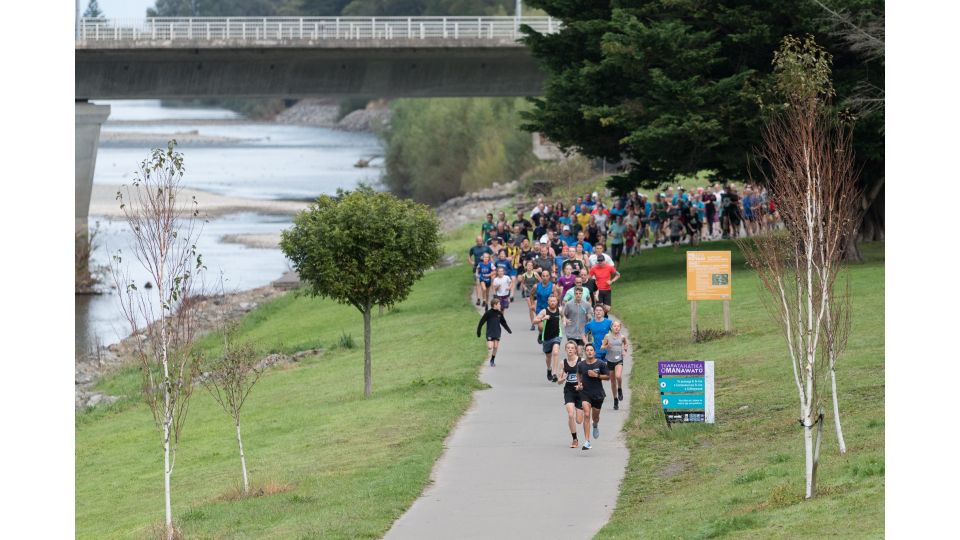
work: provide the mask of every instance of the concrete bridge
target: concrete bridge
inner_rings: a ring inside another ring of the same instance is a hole
[[[85,231],[100,127],[109,115],[109,106],[90,104],[90,99],[183,99],[209,97],[257,98],[300,98],[316,96],[429,97],[486,96],[528,96],[540,94],[544,76],[526,48],[519,41],[521,23],[547,34],[560,30],[560,22],[549,17],[506,17],[283,17],[103,19],[79,19],[76,32],[75,65],[76,133],[76,224],[79,231]]]

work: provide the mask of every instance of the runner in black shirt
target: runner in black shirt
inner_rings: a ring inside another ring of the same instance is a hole
[[[517,211],[517,219],[512,222],[511,226],[520,226],[521,234],[528,239],[529,239],[533,227],[532,223],[528,220],[524,218],[524,211]]]
[[[500,308],[500,298],[495,298],[490,302],[491,307],[483,315],[478,323],[477,332],[477,337],[480,337],[481,329],[486,323],[486,336],[489,365],[495,368],[495,356],[497,352],[501,336],[501,326],[512,334],[512,332],[507,323],[504,315]]]
[[[605,362],[600,362],[595,355],[596,351],[593,343],[588,343],[584,348],[586,359],[578,365],[578,376],[584,417],[583,426],[585,441],[582,450],[588,450],[592,447],[590,443],[591,431],[591,420],[593,424],[592,435],[594,439],[599,438],[599,426],[600,412],[605,396],[602,380],[609,380],[609,373]]]
[[[542,324],[542,329],[538,340],[542,345],[542,350],[545,355],[545,360],[547,368],[547,380],[553,382],[558,381],[560,343],[562,339],[561,313],[558,307],[558,300],[556,294],[551,294],[548,299],[547,307],[539,312],[534,320],[534,324],[538,325]]]
[[[579,357],[577,344],[573,341],[568,341],[565,346],[566,356],[562,367],[564,377],[557,382],[564,386],[564,402],[568,418],[568,425],[572,438],[570,448],[578,448],[577,425],[582,424],[583,419],[582,402],[578,388],[578,367],[581,362]]]

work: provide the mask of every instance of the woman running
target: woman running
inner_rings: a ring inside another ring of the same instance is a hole
[[[512,332],[507,323],[504,315],[500,308],[500,299],[494,298],[491,302],[491,307],[482,316],[478,324],[477,331],[477,337],[480,337],[481,328],[486,323],[486,336],[489,366],[495,367],[495,356],[497,352],[501,336],[501,326],[512,334]]]
[[[566,358],[563,364],[564,377],[557,383],[564,385],[564,402],[568,418],[568,425],[572,438],[570,448],[577,448],[579,444],[576,426],[582,424],[583,420],[582,400],[578,388],[578,367],[581,362],[578,352],[577,344],[572,340],[567,342],[565,348]]]
[[[513,279],[506,274],[504,266],[498,266],[496,269],[496,276],[493,278],[491,287],[494,289],[495,298],[499,300],[501,308],[505,311],[509,306],[513,281]]]
[[[491,284],[495,266],[493,262],[491,262],[489,253],[484,253],[480,262],[477,266],[476,274],[480,285],[480,290],[482,297],[482,308],[488,309],[488,301],[490,296]]]
[[[621,334],[622,325],[620,321],[614,321],[611,325],[610,332],[604,337],[601,349],[605,351],[605,355],[607,366],[610,372],[610,382],[611,390],[614,395],[614,410],[619,410],[619,402],[623,400],[622,385],[622,374],[624,358],[628,351],[629,343],[628,339]]]
[[[591,436],[595,439],[599,438],[599,426],[600,412],[605,396],[602,381],[609,379],[609,373],[605,363],[598,360],[595,355],[596,349],[592,344],[587,344],[585,348],[586,359],[578,364],[578,378],[580,395],[583,411],[583,429],[585,440],[581,450],[591,450],[590,440]]]

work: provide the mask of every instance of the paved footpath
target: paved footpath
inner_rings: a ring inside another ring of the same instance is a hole
[[[608,382],[603,383],[608,395],[601,409],[600,436],[589,450],[571,449],[561,385],[547,382],[544,356],[530,327],[525,300],[518,296],[506,313],[513,335],[504,332],[494,368],[484,365],[480,379],[493,388],[476,392],[474,402],[446,440],[445,451],[433,468],[430,485],[386,535],[386,539],[479,538],[590,538],[607,522],[615,506],[628,455],[621,430],[628,412],[625,406],[615,412]],[[477,340],[477,363],[484,361],[480,338],[475,338],[475,327],[463,328],[463,339]],[[628,379],[633,360],[628,356],[624,365],[624,383]],[[630,403],[629,388],[624,389],[625,403]],[[577,429],[582,445],[582,426]]]

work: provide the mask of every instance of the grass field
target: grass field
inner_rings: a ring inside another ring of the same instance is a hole
[[[430,272],[415,286],[410,298],[383,316],[373,318],[373,398],[363,400],[362,318],[354,308],[291,293],[255,310],[243,320],[243,336],[270,350],[296,351],[321,346],[327,351],[292,366],[267,370],[244,407],[244,443],[252,484],[278,493],[235,501],[221,500],[241,483],[239,462],[232,422],[205,391],[197,389],[183,436],[172,481],[174,518],[187,538],[379,538],[423,490],[446,435],[470,403],[483,356],[483,343],[469,338],[478,317],[467,295],[472,280],[467,270],[460,266]],[[76,422],[76,533],[78,538],[134,538],[148,536],[150,527],[163,521],[162,449],[149,410],[137,400],[138,378],[130,369],[102,381],[101,390],[133,396],[115,405],[78,414]],[[343,332],[354,336],[354,349],[336,346]],[[207,339],[205,349],[215,354],[217,340]],[[455,246],[465,253],[467,245],[461,242]]]
[[[689,305],[685,296],[685,250],[653,249],[620,265],[623,277],[614,286],[614,311],[630,328],[635,363],[630,382],[633,393],[627,429],[630,460],[614,516],[597,538],[820,538],[832,535],[847,538],[880,538],[884,532],[884,252],[883,244],[863,245],[866,262],[849,266],[854,310],[849,349],[838,365],[838,384],[847,455],[840,457],[829,412],[818,477],[820,496],[811,501],[803,501],[804,475],[802,431],[798,424],[798,399],[782,336],[763,307],[756,276],[744,266],[741,254],[731,242],[714,242],[699,249],[733,250],[734,299],[731,304],[734,335],[698,344],[690,343]],[[713,360],[716,364],[716,424],[666,427],[659,403],[656,361],[688,359]],[[723,328],[720,302],[698,302],[699,327]]]

